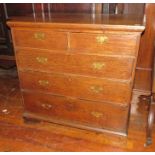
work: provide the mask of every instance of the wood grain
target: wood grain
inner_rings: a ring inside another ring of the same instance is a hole
[[[112,4],[112,3],[108,4],[100,3],[96,3],[95,6],[95,12],[99,14],[104,13],[111,14],[109,13],[128,14],[133,14],[131,15],[136,16],[138,15],[143,17],[145,14],[146,18],[146,31],[143,33],[140,48],[138,60],[137,69],[137,71],[139,67],[144,69],[144,73],[146,69],[151,69],[153,48],[152,40],[153,42],[154,27],[153,29],[155,15],[154,12],[155,8],[153,3],[147,4],[142,3],[140,4],[133,3],[135,4],[129,3],[116,3]],[[7,15],[11,18],[14,16],[20,16],[37,13],[48,13],[48,15],[44,17],[46,18],[44,19],[48,20],[48,16],[53,14],[54,12],[69,13],[91,13],[93,8],[92,5],[94,4],[87,3],[80,4],[76,4],[70,3],[72,4],[52,3],[45,3],[47,4],[39,3],[25,3],[21,4],[5,3],[7,10]],[[135,82],[135,89],[142,91],[150,91],[151,80],[148,81],[146,78],[144,81],[144,78],[138,77],[138,78]],[[7,53],[7,49],[3,49],[2,51],[4,55],[5,54]],[[149,72],[145,74],[150,77],[152,73]],[[107,10],[107,12],[103,11],[101,10]],[[89,19],[94,20],[90,17],[91,18],[86,18]],[[33,7],[34,5],[34,10],[32,9]],[[94,17],[96,18],[95,21],[98,17]],[[42,7],[43,5],[43,9],[42,11]],[[36,20],[38,20],[38,16]],[[108,8],[109,5],[109,10]]]
[[[34,95],[35,100],[31,103],[30,99],[23,101],[28,110],[24,113],[24,117],[28,122],[28,119],[35,120],[44,120],[56,123],[73,125],[78,128],[83,128],[100,132],[105,127],[109,133],[111,129],[112,132],[123,135],[127,132],[129,115],[128,111],[132,95],[132,89],[138,51],[140,35],[144,29],[141,17],[126,15],[103,15],[99,14],[92,18],[92,14],[66,14],[52,14],[51,18],[49,19],[46,14],[44,16],[37,14],[35,19],[29,16],[22,18],[15,18],[7,23],[12,30],[14,45],[16,52],[17,64],[20,81],[21,91],[32,91],[34,94],[38,92],[43,93],[45,97],[47,94],[74,98],[78,101],[74,103],[75,107],[70,104],[64,103],[64,100],[55,99],[47,100],[51,103],[38,103],[45,99],[51,97],[39,98]],[[47,109],[52,109],[52,104],[56,107],[55,100],[59,105],[58,111],[55,111],[55,117],[51,116],[49,111]],[[107,71],[96,74],[96,70],[102,69],[107,67]],[[115,111],[115,106],[122,111],[122,113]],[[25,51],[25,55],[21,49],[30,49],[30,51]],[[87,107],[88,111],[84,113],[82,111]],[[98,109],[105,109],[106,112],[100,111]],[[111,122],[107,117],[107,113],[109,118],[113,118]],[[88,125],[83,125],[83,119],[87,124]],[[81,113],[80,118],[76,113]],[[95,72],[93,73],[92,67],[90,68],[92,65]],[[28,40],[23,40],[25,36]],[[21,60],[23,56],[26,60]],[[36,65],[36,61],[41,65]],[[107,108],[110,104],[112,108]],[[74,114],[72,114],[71,110],[74,110]],[[70,114],[66,111],[70,110]],[[122,117],[118,117],[120,113]],[[41,67],[47,63],[43,68]],[[42,110],[44,107],[46,111]],[[99,108],[93,108],[97,106]],[[93,118],[95,117],[96,121]]]
[[[141,32],[146,28],[143,24],[143,16],[129,15],[110,15],[96,14],[95,19],[94,21],[92,14],[80,14],[63,13],[64,14],[59,13],[55,13],[51,14],[51,18],[49,18],[48,14],[45,14],[45,18],[40,13],[36,14],[36,18],[34,18],[32,14],[22,17],[12,17],[9,21],[8,19],[7,25],[8,25],[13,28],[13,27],[38,28],[48,28],[63,30],[69,30],[75,32],[80,32],[83,30],[88,32],[92,32],[92,29],[94,32],[98,32],[102,33],[107,30],[115,31],[119,31],[128,33],[133,32],[137,33]]]
[[[135,58],[129,57],[116,56],[98,55],[92,55],[81,52],[68,52],[59,50],[55,51],[49,50],[33,49],[27,48],[21,49],[21,48],[16,50],[16,60],[20,69],[23,70],[31,70],[51,72],[65,73],[69,73],[90,76],[111,78],[127,80],[130,80],[133,70],[133,66],[135,62]]]
[[[25,111],[38,115],[47,116],[45,117],[50,117],[49,121],[53,119],[58,123],[63,121],[64,124],[71,124],[72,126],[83,125],[83,128],[87,128],[86,126],[94,128],[107,129],[112,131],[119,132],[126,134],[127,130],[126,125],[128,122],[128,115],[129,109],[128,107],[124,107],[114,106],[110,104],[106,103],[95,102],[89,101],[81,100],[71,97],[65,97],[61,96],[44,94],[40,93],[26,92],[24,90],[23,94],[25,103],[27,103],[25,106]],[[72,118],[72,120],[69,119]]]
[[[128,55],[135,56],[136,54],[136,40],[138,39],[138,35],[133,35],[135,34],[130,35],[126,35],[121,33],[119,34],[113,34],[115,33],[110,34],[106,33],[100,34],[76,33],[71,33],[70,36],[70,48],[73,49],[81,50],[85,52],[88,52],[104,54],[123,55]],[[105,42],[101,43],[97,40],[98,36],[99,38],[106,37],[107,39]],[[115,45],[115,49],[114,47],[113,45]]]
[[[58,151],[60,152],[69,151],[73,151],[77,152],[82,151],[87,151],[91,152],[94,151],[101,152],[108,151],[112,152],[129,151],[127,152],[136,151],[142,151],[146,152],[155,151],[155,146],[154,139],[152,145],[148,147],[144,147],[146,133],[145,132],[147,113],[146,109],[143,104],[140,103],[141,106],[139,108],[143,109],[142,113],[137,112],[135,113],[131,113],[129,128],[128,137],[119,136],[114,134],[104,133],[98,133],[86,130],[82,130],[77,128],[68,127],[68,126],[59,125],[52,123],[42,122],[38,124],[24,124],[22,116],[24,109],[22,102],[22,98],[19,87],[19,81],[17,75],[14,78],[14,69],[8,70],[9,74],[1,71],[0,80],[0,102],[1,100],[0,108],[1,110],[6,109],[8,110],[8,114],[0,111],[0,126],[1,124],[0,133],[0,151],[4,151],[11,152],[15,151],[19,152],[23,151],[27,152],[31,151],[48,152],[52,151],[54,152]],[[133,97],[134,99],[131,105],[133,111],[136,111],[137,98],[141,94],[137,92],[137,95],[135,92]],[[154,135],[155,128],[153,128],[153,139],[155,138]]]
[[[44,30],[38,29],[39,30],[33,29],[29,30],[14,30],[14,35],[15,41],[14,39],[15,45],[16,46],[37,48],[50,49],[67,49],[68,42],[67,41],[67,34],[62,32],[55,32],[49,31],[42,29]]]
[[[152,71],[150,69],[146,69],[146,70],[142,68],[143,69],[138,68],[140,69],[136,69],[135,80],[134,89],[136,89],[140,91],[140,90],[144,92],[148,92],[150,93],[152,81],[152,74],[151,76],[152,72],[151,74]]]
[[[20,71],[19,74],[20,82],[22,90],[23,89],[27,89],[37,91],[42,91],[46,93],[60,94],[60,95],[76,97],[89,100],[100,101],[114,102],[116,104],[125,104],[123,105],[129,104],[130,99],[131,95],[131,89],[132,89],[130,81],[128,82],[121,82],[108,79],[97,78],[74,75],[68,75],[70,74],[65,75],[63,74],[49,73],[51,74],[41,72],[29,71]],[[116,90],[115,88],[117,88],[117,92]]]
[[[152,77],[153,60],[154,54],[154,47],[155,29],[155,20],[154,22],[155,14],[155,4],[148,3],[147,5],[146,3],[145,9],[146,27],[146,29],[141,38],[140,45],[139,54],[137,64],[137,73],[135,74],[139,75],[139,73],[143,76],[137,76],[137,78],[135,82],[134,88],[137,89],[145,91],[150,91],[151,94],[151,88],[152,80],[151,75]],[[140,71],[139,69],[140,67]]]

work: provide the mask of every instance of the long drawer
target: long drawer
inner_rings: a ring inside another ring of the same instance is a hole
[[[70,36],[70,48],[76,50],[85,52],[90,53],[110,54],[115,55],[130,55],[134,56],[137,55],[137,42],[139,38],[138,39],[137,35],[132,34],[112,33],[97,34],[89,33],[71,33]]]
[[[24,47],[40,48],[43,49],[57,49],[66,50],[68,48],[67,33],[64,32],[60,32],[41,29],[33,29],[29,30],[25,29],[15,29],[17,30],[13,30],[14,40],[15,46]]]
[[[43,116],[47,116],[52,118],[53,119],[58,120],[71,122],[73,125],[76,124],[80,124],[88,126],[95,127],[103,129],[109,129],[114,131],[123,132],[125,133],[126,131],[128,119],[128,115],[129,107],[125,107],[115,106],[102,102],[103,103],[97,102],[96,102],[81,100],[75,98],[71,98],[46,94],[36,93],[23,92],[25,106],[25,110],[29,112]]]
[[[62,72],[76,74],[80,74],[84,75],[105,77],[117,79],[122,79],[127,80],[131,78],[131,75],[133,71],[133,66],[135,59],[131,58],[123,57],[101,56],[93,55],[78,54],[74,54],[73,52],[50,52],[46,50],[23,49],[22,49],[21,50],[17,50],[16,55],[18,66],[20,69],[35,70],[50,72]]]
[[[108,102],[116,102],[116,104],[125,104],[123,105],[129,104],[131,93],[131,86],[130,82],[123,82],[115,81],[108,79],[95,78],[82,76],[65,74],[59,74],[49,73],[51,74],[41,72],[31,71],[20,71],[19,73],[21,88],[24,89],[34,90],[46,92],[63,95],[67,96],[71,96],[89,100],[99,101],[103,101],[104,100]]]

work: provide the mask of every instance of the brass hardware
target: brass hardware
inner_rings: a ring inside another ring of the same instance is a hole
[[[43,86],[47,86],[49,83],[49,81],[45,80],[40,80],[38,81],[39,85]]]
[[[96,39],[98,43],[102,44],[108,41],[108,37],[106,36],[97,36]]]
[[[44,64],[47,63],[48,59],[49,58],[43,57],[36,57],[37,62]]]
[[[105,65],[104,63],[98,62],[94,62],[92,65],[93,68],[98,70],[102,69]]]
[[[90,87],[93,92],[98,93],[102,91],[104,89],[100,86],[92,86]]]
[[[52,105],[48,104],[43,104],[45,103],[41,104],[41,106],[45,109],[51,109],[52,107]]]
[[[94,111],[90,113],[92,114],[90,115],[92,115],[97,118],[99,118],[103,116],[103,114],[99,112]]]
[[[41,32],[38,32],[34,33],[34,38],[38,40],[44,40],[45,38],[45,34]]]

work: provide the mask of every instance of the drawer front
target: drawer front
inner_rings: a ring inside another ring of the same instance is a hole
[[[40,48],[45,49],[67,49],[68,43],[67,38],[67,34],[63,32],[57,32],[45,30],[28,30],[16,29],[13,31],[15,46],[24,47]]]
[[[28,50],[22,49],[24,50],[18,50],[16,53],[17,62],[20,69],[24,69],[37,70],[51,72],[61,72],[86,75],[92,76],[96,76],[120,79],[126,79],[124,80],[130,79],[132,74],[134,61],[135,59],[124,57],[116,57],[98,56],[92,55],[76,54],[68,53],[52,52],[48,52],[44,50],[38,50],[26,49]]]
[[[116,102],[116,104],[129,104],[131,93],[131,87],[129,83],[125,83],[106,79],[93,78],[89,77],[71,75],[55,74],[49,74],[41,72],[30,71],[26,71],[26,72],[21,71],[19,74],[21,87],[24,89],[36,90],[46,92],[68,96],[78,97],[79,98],[98,101],[101,101]]]
[[[71,33],[70,36],[70,48],[73,49],[80,50],[87,53],[95,53],[104,54],[123,55],[130,55],[135,56],[136,54],[136,50],[137,46],[136,46],[138,39],[137,35],[117,34],[109,34],[107,33],[103,34],[99,34],[81,33]]]
[[[128,107],[124,108],[125,107],[114,106],[104,103],[96,102],[92,102],[83,100],[75,99],[77,98],[72,98],[56,96],[45,94],[37,93],[33,93],[23,92],[25,107],[26,111],[27,111],[41,115],[50,117],[57,120],[62,120],[71,122],[74,124],[81,124],[99,128],[112,129],[110,130],[125,132],[127,127],[128,115]]]

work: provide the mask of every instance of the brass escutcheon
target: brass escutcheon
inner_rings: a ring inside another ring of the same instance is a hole
[[[101,93],[99,92],[103,91],[103,88],[100,86],[92,86],[90,87],[92,91],[96,93]]]
[[[96,39],[98,43],[102,44],[108,41],[108,37],[106,36],[97,36]]]
[[[40,80],[38,81],[39,85],[43,86],[47,86],[49,83],[49,81],[47,80]]]
[[[38,40],[44,40],[45,38],[45,34],[41,32],[38,32],[34,33],[34,38]]]
[[[97,70],[103,69],[102,68],[106,65],[104,63],[98,62],[94,62],[92,65],[93,68]]]
[[[92,115],[97,118],[99,118],[103,116],[103,114],[99,112],[94,111],[90,113],[92,114],[90,115]]]
[[[51,109],[52,107],[52,105],[43,103],[43,104],[40,105],[45,109]]]
[[[49,58],[43,57],[36,57],[37,62],[44,64],[47,63],[48,59]]]

